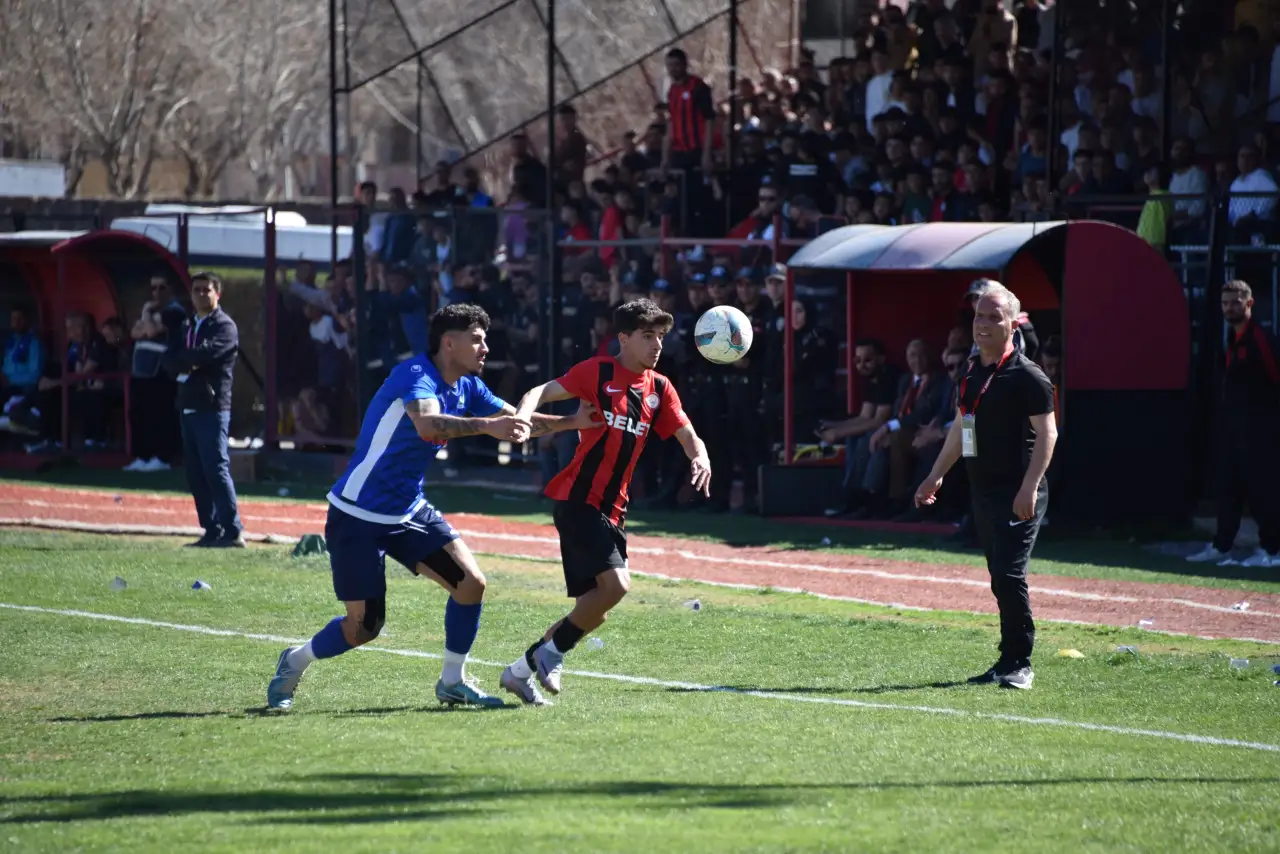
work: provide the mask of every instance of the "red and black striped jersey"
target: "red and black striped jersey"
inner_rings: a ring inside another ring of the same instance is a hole
[[[668,102],[670,145],[671,152],[701,152],[707,123],[715,120],[715,110],[711,91],[708,85],[698,77],[690,75],[681,83],[672,83],[668,91]]]
[[[581,361],[557,381],[563,388],[576,397],[597,406],[603,419],[601,426],[579,432],[580,440],[573,459],[546,487],[545,494],[552,499],[586,503],[600,510],[615,524],[622,525],[626,516],[629,484],[649,433],[656,431],[663,440],[690,423],[675,389],[668,378],[651,370],[636,373],[627,369],[610,355]]]

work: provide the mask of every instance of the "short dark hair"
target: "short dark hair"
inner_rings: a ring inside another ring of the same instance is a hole
[[[370,181],[364,181],[359,184],[359,190],[362,192],[366,190],[371,190],[376,193],[378,188],[376,182]]]
[[[222,283],[220,277],[214,273],[205,271],[198,271],[191,274],[190,279],[193,289],[197,281],[207,281],[216,293],[222,294]]]
[[[1236,279],[1227,282],[1222,289],[1222,293],[1238,293],[1242,300],[1250,300],[1253,296],[1251,286],[1246,282],[1240,279]]]
[[[467,303],[456,303],[440,309],[431,317],[429,328],[429,354],[437,353],[442,339],[445,333],[466,331],[476,326],[487,332],[490,327],[490,318],[486,311],[478,305]]]
[[[865,347],[871,348],[876,355],[883,356],[886,352],[883,342],[877,339],[867,338],[858,339],[855,345],[855,349]]]
[[[622,304],[613,312],[613,325],[618,333],[631,334],[640,331],[652,330],[664,332],[671,330],[675,319],[650,299],[642,298]]]
[[[676,59],[687,63],[687,55],[681,48],[673,48],[666,54],[666,58],[671,59]],[[666,104],[662,105],[666,107]]]

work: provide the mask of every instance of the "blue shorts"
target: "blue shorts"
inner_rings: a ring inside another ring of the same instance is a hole
[[[326,545],[329,553],[334,591],[339,601],[354,601],[384,598],[386,593],[385,557],[390,557],[411,571],[422,561],[459,537],[458,533],[429,502],[403,523],[389,525],[362,520],[330,505],[325,530]]]

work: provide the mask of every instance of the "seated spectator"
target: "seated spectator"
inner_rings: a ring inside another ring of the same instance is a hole
[[[119,379],[88,379],[79,384],[72,392],[71,409],[72,417],[79,422],[85,450],[105,450],[108,445],[109,421],[112,410],[123,402],[123,388]],[[126,347],[123,323],[117,316],[105,320],[98,335],[93,336],[93,345],[98,349],[96,354],[89,357],[93,359],[93,373],[114,374],[120,372],[125,362]]]
[[[175,337],[179,336],[187,315],[181,304],[173,294],[165,277],[157,275],[150,280],[150,297],[130,333],[133,344],[131,369],[130,420],[134,459],[124,470],[145,472],[168,470],[180,451],[181,435],[177,411],[175,407],[176,385],[171,375],[162,369],[163,359]]]
[[[914,457],[911,444],[917,430],[934,419],[943,404],[944,385],[941,376],[932,368],[929,350],[924,341],[918,339],[911,341],[906,350],[907,373],[899,380],[892,417],[873,432],[866,446],[867,459],[862,487],[863,499],[860,507],[850,518],[890,518],[906,512],[910,505]]]
[[[966,367],[969,352],[967,348],[948,348],[943,357],[945,375],[940,392],[940,404],[934,416],[917,430],[911,440],[911,452],[915,465],[908,488],[908,495],[912,495],[928,475],[941,450],[956,414],[959,380]],[[965,495],[964,485],[961,481],[960,489],[945,484],[938,501],[933,505],[910,509],[893,520],[901,522],[920,521],[940,515],[957,517],[962,514]],[[963,473],[963,466],[957,470]]]
[[[1237,158],[1238,175],[1230,186],[1231,197],[1228,207],[1228,218],[1238,241],[1249,243],[1255,233],[1269,237],[1274,232],[1277,199],[1275,194],[1280,191],[1275,178],[1262,163],[1258,148],[1250,143],[1240,148]],[[1269,196],[1235,196],[1244,193],[1273,194]]]
[[[1167,183],[1163,167],[1157,162],[1148,167],[1142,177],[1148,192],[1148,199],[1143,206],[1136,231],[1138,235],[1160,252],[1164,252],[1168,244],[1168,222],[1172,207],[1168,191],[1165,187]]]
[[[10,418],[40,438],[26,446],[27,453],[36,454],[62,450],[63,408],[63,385],[69,383],[67,401],[72,426],[83,421],[83,403],[88,402],[92,416],[99,398],[81,396],[77,392],[88,390],[101,391],[101,384],[82,376],[100,372],[103,366],[113,369],[118,368],[118,351],[113,351],[94,327],[93,320],[88,314],[70,313],[65,321],[68,346],[64,363],[60,366],[51,364],[37,383],[36,389],[11,409]],[[95,447],[105,433],[105,424],[84,422],[86,437]],[[82,375],[81,379],[66,379],[72,375]]]
[[[3,413],[0,417],[0,429],[29,434],[32,432],[20,423],[11,421],[10,412],[28,397],[35,394],[45,368],[45,355],[44,346],[32,327],[32,311],[24,306],[12,309],[10,316],[10,331],[4,342],[3,373],[0,377],[0,396],[3,400]]]
[[[410,353],[420,356],[426,354],[428,343],[428,302],[412,285],[410,271],[406,264],[389,269],[386,278],[386,286],[382,294],[385,301],[389,319],[393,325],[393,331],[400,334]]]
[[[854,364],[859,376],[861,405],[858,414],[838,422],[820,422],[816,434],[824,443],[831,444],[843,440],[845,445],[845,475],[842,488],[842,504],[824,511],[828,517],[843,516],[859,511],[868,498],[862,489],[870,455],[869,444],[871,435],[890,419],[896,397],[897,371],[887,362],[883,343],[873,339],[864,339],[855,345]]]
[[[1173,141],[1170,154],[1171,173],[1168,188],[1171,195],[1192,197],[1175,199],[1170,215],[1170,242],[1176,244],[1193,244],[1207,240],[1207,219],[1209,179],[1205,171],[1195,164],[1195,143],[1188,137],[1179,137]]]

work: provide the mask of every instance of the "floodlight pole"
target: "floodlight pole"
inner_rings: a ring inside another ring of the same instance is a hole
[[[548,158],[546,166],[546,224],[549,259],[549,274],[550,278],[546,308],[547,354],[547,380],[558,376],[558,357],[560,346],[560,313],[562,298],[562,286],[561,255],[558,245],[558,233],[554,206],[557,151],[556,124],[556,0],[547,0],[546,35],[546,98],[548,145]]]
[[[338,259],[338,222],[337,218],[338,194],[338,158],[339,146],[337,60],[337,0],[329,0],[328,7],[329,31],[329,116],[330,182],[330,209],[331,231],[330,238],[331,264],[335,264]]]
[[[735,162],[739,104],[737,79],[739,22],[738,13],[738,0],[730,0],[728,12],[729,39],[728,50],[729,54],[728,77],[729,99],[729,124],[726,135],[726,166],[731,173],[734,168]],[[725,219],[726,224],[731,223],[732,202],[729,193],[726,192]]]

